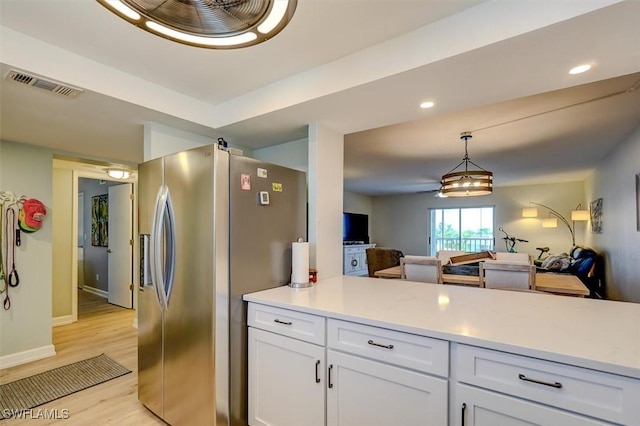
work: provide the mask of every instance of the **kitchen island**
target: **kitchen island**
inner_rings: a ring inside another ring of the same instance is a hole
[[[489,424],[510,418],[549,424],[640,424],[640,304],[558,297],[552,295],[342,276],[321,281],[308,289],[277,288],[244,296],[249,303],[250,349],[250,417],[252,425],[268,424],[268,416],[273,416],[272,424],[287,424],[288,419],[275,412],[260,412],[263,396],[271,391],[263,371],[277,369],[265,348],[277,347],[268,341],[273,338],[283,345],[290,343],[309,345],[291,350],[298,354],[311,349],[308,361],[316,372],[311,388],[323,402],[315,411],[329,425],[356,422],[385,424],[384,415],[396,412],[377,402],[376,392],[396,390],[388,395],[403,394],[390,406],[399,406],[408,423],[417,418],[429,418],[433,424],[476,424]],[[283,367],[285,373],[294,366],[306,369],[303,357],[297,365],[293,356]],[[291,397],[304,394],[299,388]],[[271,355],[290,353],[284,349]],[[298,416],[295,421],[308,421]],[[373,413],[370,419],[364,411]]]

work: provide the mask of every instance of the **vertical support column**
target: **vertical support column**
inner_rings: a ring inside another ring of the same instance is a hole
[[[310,249],[310,266],[316,268],[321,279],[329,278],[342,275],[342,222],[343,200],[343,177],[344,135],[320,123],[315,122],[309,124],[308,180],[309,188],[309,216],[308,220]]]

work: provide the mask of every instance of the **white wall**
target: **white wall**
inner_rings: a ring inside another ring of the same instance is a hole
[[[554,184],[506,187],[496,187],[492,195],[483,197],[459,198],[437,198],[430,194],[413,194],[373,197],[372,231],[375,235],[377,245],[398,248],[406,254],[428,255],[428,208],[441,208],[487,206],[495,206],[496,250],[505,251],[504,241],[500,239],[504,234],[498,231],[498,227],[502,227],[512,236],[530,241],[528,243],[516,243],[516,250],[538,256],[536,247],[549,246],[551,253],[568,252],[572,245],[570,233],[567,227],[559,222],[558,228],[541,228],[541,219],[547,216],[547,210],[539,207],[539,217],[527,219],[521,217],[522,208],[528,207],[529,201],[540,203],[551,207],[570,220],[570,212],[580,203],[585,204],[583,183],[579,182]],[[576,237],[576,244],[585,244],[584,231],[578,230]]]
[[[343,171],[344,135],[318,122],[309,124],[309,169],[308,176],[309,198],[308,222],[310,249],[310,266],[316,268],[320,279],[329,278],[342,275],[342,253]]]
[[[11,300],[11,310],[0,309],[0,368],[33,359],[54,354],[52,343],[52,223],[51,215],[56,214],[52,210],[52,154],[49,150],[22,144],[1,141],[2,157],[0,163],[0,181],[2,185],[1,189],[41,200],[49,211],[41,229],[32,234],[22,233],[22,244],[16,251],[16,266],[20,276],[20,283],[18,287],[9,289]]]
[[[635,177],[640,171],[640,127],[638,127],[617,149],[604,160],[586,182],[586,198],[589,202],[603,197],[602,219],[602,234],[587,233],[587,243],[604,255],[605,261],[607,298],[640,303],[640,233],[637,229],[637,213]],[[591,224],[584,224],[585,228]]]
[[[253,158],[270,163],[287,167],[306,172],[308,172],[308,140],[307,138],[285,143],[261,149],[257,149],[253,151]]]
[[[214,139],[180,130],[153,122],[149,122],[144,124],[144,161],[147,161],[185,150],[208,144],[217,143]]]

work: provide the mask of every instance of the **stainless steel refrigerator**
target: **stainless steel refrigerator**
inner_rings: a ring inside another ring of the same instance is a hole
[[[302,172],[233,155],[214,144],[178,153],[141,164],[139,168],[139,223],[141,246],[141,262],[138,307],[138,398],[144,405],[168,423],[174,425],[247,425],[247,347],[246,304],[242,300],[242,294],[288,284],[291,272],[291,243],[301,237],[306,239],[306,177]]]

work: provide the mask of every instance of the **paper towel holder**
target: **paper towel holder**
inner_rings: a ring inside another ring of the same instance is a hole
[[[307,288],[312,286],[313,282],[309,278],[309,272],[308,267],[309,266],[305,266],[306,272],[302,275],[306,278],[305,282],[294,282],[294,274],[292,270],[291,280],[289,285],[293,288]],[[292,269],[295,268],[294,261],[296,255],[292,253]],[[299,238],[294,243],[303,243],[305,242],[303,238]],[[308,265],[308,253],[307,255],[306,264]],[[292,251],[293,253],[293,246]]]

